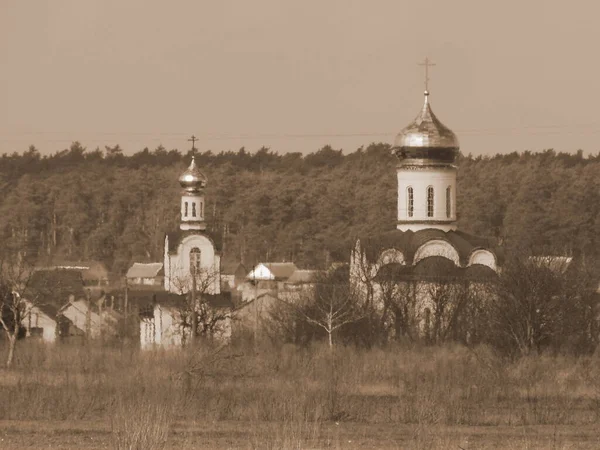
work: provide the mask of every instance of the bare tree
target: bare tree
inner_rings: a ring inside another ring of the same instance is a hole
[[[288,296],[284,299],[279,298],[292,309],[296,318],[300,320],[324,330],[327,335],[329,348],[333,348],[333,334],[342,327],[360,320],[366,316],[365,309],[360,306],[359,296],[355,287],[346,276],[334,272],[320,277],[316,280],[314,289],[299,292],[294,296]]]
[[[585,348],[592,350],[598,345],[597,298],[594,292],[597,286],[584,259],[578,261],[568,257],[534,257],[521,254],[514,255],[504,266],[490,304],[490,318],[495,334],[492,338],[496,344],[509,351],[524,355],[549,349],[557,350],[573,343],[577,349]]]
[[[220,281],[220,272],[215,268],[192,268],[188,276],[175,277],[172,281],[177,290],[181,294],[186,294],[186,300],[180,312],[183,326],[189,328],[191,341],[195,341],[200,336],[207,337],[211,337],[224,331],[225,324],[231,317],[231,312],[226,308],[216,307],[210,303],[208,296],[214,293],[214,285]]]
[[[403,336],[413,340],[418,331],[417,316],[417,283],[405,274],[405,266],[395,263],[382,266],[379,270],[375,279],[378,285],[382,308],[380,317],[381,327],[389,329],[392,326],[394,338],[399,339]]]
[[[6,367],[10,368],[13,363],[17,341],[23,327],[23,322],[30,316],[32,308],[37,304],[37,298],[33,298],[25,299],[23,296],[30,280],[32,271],[20,258],[18,261],[0,261],[0,324],[5,333],[9,343],[9,349],[6,362]]]

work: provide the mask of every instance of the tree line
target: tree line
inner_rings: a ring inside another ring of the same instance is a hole
[[[241,262],[249,266],[259,261],[293,260],[299,267],[324,268],[334,261],[347,261],[355,238],[392,230],[396,220],[396,159],[391,153],[389,145],[378,143],[347,153],[327,146],[309,154],[293,153],[279,154],[264,147],[252,153],[244,149],[215,153],[207,151],[197,153],[197,162],[209,179],[206,191],[206,214],[209,231],[221,237],[224,261]],[[154,150],[145,149],[128,157],[119,146],[88,150],[76,141],[69,148],[45,157],[33,146],[23,153],[4,154],[0,158],[0,241],[5,252],[16,252],[40,264],[58,261],[100,260],[117,274],[122,274],[132,262],[161,261],[165,233],[178,227],[180,188],[176,179],[189,163],[192,153],[158,147]],[[505,248],[518,247],[540,254],[599,255],[600,249],[600,154],[583,157],[582,151],[572,154],[548,150],[538,153],[531,152],[500,154],[489,157],[460,156],[457,197],[459,228],[467,232],[496,238]]]

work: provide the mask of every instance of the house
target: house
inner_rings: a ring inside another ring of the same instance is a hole
[[[106,309],[98,308],[94,302],[82,299],[77,300],[72,296],[67,304],[59,309],[57,315],[59,336],[64,337],[76,336],[94,339],[105,337],[114,337],[117,333],[118,324],[122,317],[120,313],[111,309]]]
[[[134,263],[127,272],[126,277],[128,286],[162,286],[164,282],[164,272],[162,263]]]
[[[247,274],[247,270],[243,264],[235,262],[237,263],[226,263],[222,264],[221,271],[221,280],[222,290],[225,290],[235,292],[236,288],[244,282]]]
[[[40,269],[45,270],[61,270],[76,271],[80,273],[85,287],[91,289],[98,289],[105,288],[110,285],[109,273],[106,267],[103,263],[96,261],[84,261],[74,262],[62,261]]]
[[[266,262],[257,264],[246,277],[247,280],[256,281],[284,281],[291,277],[294,272],[298,270],[295,264],[291,262]]]
[[[26,300],[26,310],[29,312],[21,323],[25,329],[26,337],[35,337],[40,339],[46,343],[55,343],[57,332],[57,315],[58,309],[51,305],[34,305],[30,302]]]

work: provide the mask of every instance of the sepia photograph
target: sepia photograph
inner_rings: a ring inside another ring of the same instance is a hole
[[[600,449],[600,114],[599,4],[592,1],[360,0],[0,0],[0,450],[159,450],[184,449],[303,450],[380,449],[443,450]]]

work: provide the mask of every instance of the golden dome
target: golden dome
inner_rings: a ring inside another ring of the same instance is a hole
[[[398,134],[395,140],[393,150],[397,157],[409,164],[412,163],[422,163],[430,160],[434,162],[453,163],[458,155],[459,147],[459,141],[455,134],[447,127],[439,121],[432,111],[428,100],[429,92],[425,90],[425,95],[423,108],[415,120],[406,127]]]
[[[192,160],[190,165],[186,171],[182,173],[179,179],[180,184],[185,190],[189,191],[193,191],[201,189],[205,187],[207,182],[206,176],[200,171],[195,162],[194,156],[192,156]]]

